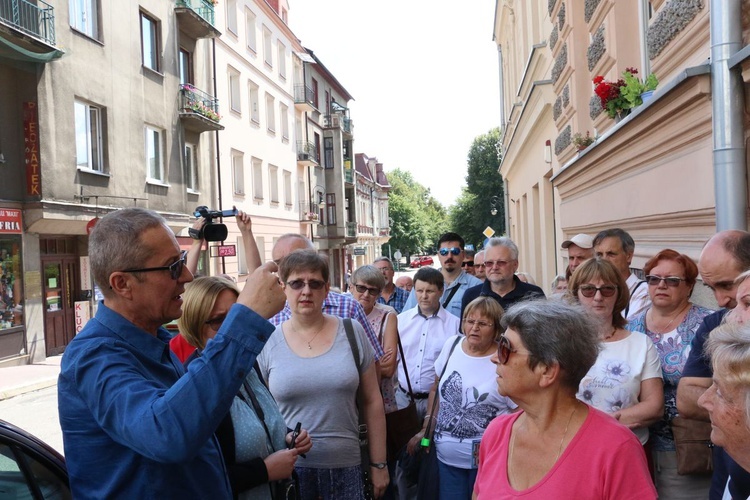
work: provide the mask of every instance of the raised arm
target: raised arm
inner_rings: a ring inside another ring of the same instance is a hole
[[[260,255],[259,250],[252,231],[252,223],[250,215],[240,210],[236,216],[236,220],[242,239],[243,245],[245,252],[245,256],[248,273],[251,273],[263,263]]]

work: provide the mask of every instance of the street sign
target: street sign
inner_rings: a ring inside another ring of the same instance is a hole
[[[366,255],[366,249],[363,247],[355,247],[353,250],[353,255],[358,256],[362,256]]]
[[[491,238],[495,233],[494,228],[493,230],[490,226],[486,226],[488,227],[483,231],[483,235],[488,238]]]
[[[222,245],[220,246],[214,246],[210,247],[211,251],[211,257],[231,257],[236,256],[236,245]]]

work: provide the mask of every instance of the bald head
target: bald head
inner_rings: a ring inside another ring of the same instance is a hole
[[[711,288],[720,307],[732,309],[736,306],[736,287],[735,280],[742,272],[750,267],[750,233],[738,230],[726,230],[718,233],[708,240],[701,253],[698,264],[699,271],[704,283]]]
[[[411,277],[407,276],[401,276],[396,280],[395,285],[399,288],[405,289],[405,290],[410,292],[413,286],[413,281]]]
[[[274,245],[272,251],[272,258],[274,262],[279,263],[282,259],[295,250],[302,249],[306,250],[310,249],[314,250],[314,246],[310,240],[300,234],[292,233],[287,233],[279,237],[279,238]]]

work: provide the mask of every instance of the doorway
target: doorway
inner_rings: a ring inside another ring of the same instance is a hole
[[[79,293],[77,257],[57,257],[42,257],[43,284],[46,356],[53,356],[63,353],[67,345],[72,339],[75,333],[74,302]]]

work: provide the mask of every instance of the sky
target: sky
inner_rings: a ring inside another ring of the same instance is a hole
[[[289,0],[289,26],[305,47],[311,50],[355,99],[350,104],[350,114],[354,124],[354,152],[377,158],[387,172],[396,168],[411,172],[417,181],[430,189],[433,196],[447,207],[453,204],[466,184],[467,156],[474,138],[499,125],[498,60],[497,48],[492,40],[495,2],[491,0],[472,0],[464,2],[450,2],[443,0]]]

